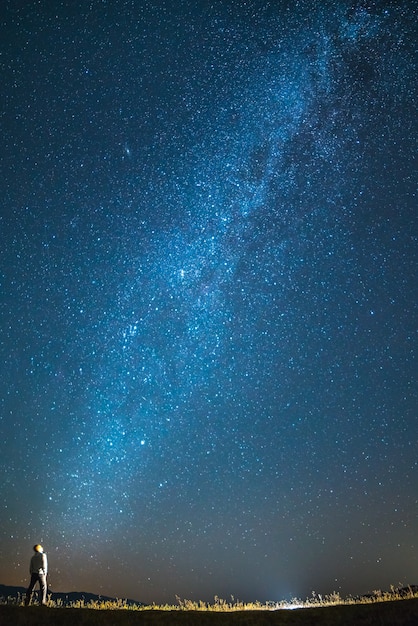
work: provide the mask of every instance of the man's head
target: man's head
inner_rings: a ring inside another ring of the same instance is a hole
[[[35,552],[37,552],[42,553],[43,551],[43,547],[39,544],[35,544],[33,548]]]

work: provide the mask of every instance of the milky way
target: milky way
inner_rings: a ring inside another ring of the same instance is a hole
[[[2,583],[26,584],[31,545],[41,541],[50,558],[52,590],[83,590],[146,601],[174,601],[175,596],[210,600],[214,595],[260,601],[337,590],[344,594],[416,582],[417,465],[416,456],[416,167],[414,9],[408,2],[270,2],[136,2],[44,3],[26,7],[9,0],[2,19],[2,125],[1,374]]]

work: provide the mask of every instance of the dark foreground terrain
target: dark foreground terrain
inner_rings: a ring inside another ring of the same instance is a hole
[[[338,606],[289,610],[220,612],[146,610],[142,611],[118,610],[104,610],[68,608],[44,608],[36,606],[26,607],[11,605],[0,605],[0,626],[179,626],[189,626],[193,625],[216,626],[348,626],[418,626],[418,598],[413,599],[382,602],[370,604],[359,604],[348,606]]]

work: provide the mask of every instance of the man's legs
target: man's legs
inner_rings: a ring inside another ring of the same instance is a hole
[[[31,574],[31,578],[29,586],[27,590],[25,599],[25,603],[26,607],[29,604],[34,586],[38,580],[38,575],[36,574]]]
[[[41,599],[41,603],[42,605],[46,605],[47,601],[47,578],[45,574],[39,574],[38,577],[40,588]]]

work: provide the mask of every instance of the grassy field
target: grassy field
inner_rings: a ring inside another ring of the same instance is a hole
[[[375,597],[357,602],[353,600],[338,600],[338,598],[309,600],[300,604],[254,605],[230,604],[219,599],[212,605],[182,601],[178,606],[128,607],[121,602],[115,604],[110,608],[108,603],[102,605],[95,603],[92,607],[79,603],[77,607],[57,607],[50,601],[50,607],[29,606],[25,607],[19,602],[0,604],[0,626],[142,626],[190,626],[194,625],[211,626],[354,626],[418,626],[418,597],[411,597],[403,599],[391,599]]]
[[[25,607],[13,605],[0,605],[0,626],[142,626],[201,626],[291,626],[416,626],[418,622],[418,599],[411,599],[367,604],[339,605],[328,607],[271,610],[219,611],[169,610],[147,609],[139,611],[107,609],[46,608],[37,606]]]

